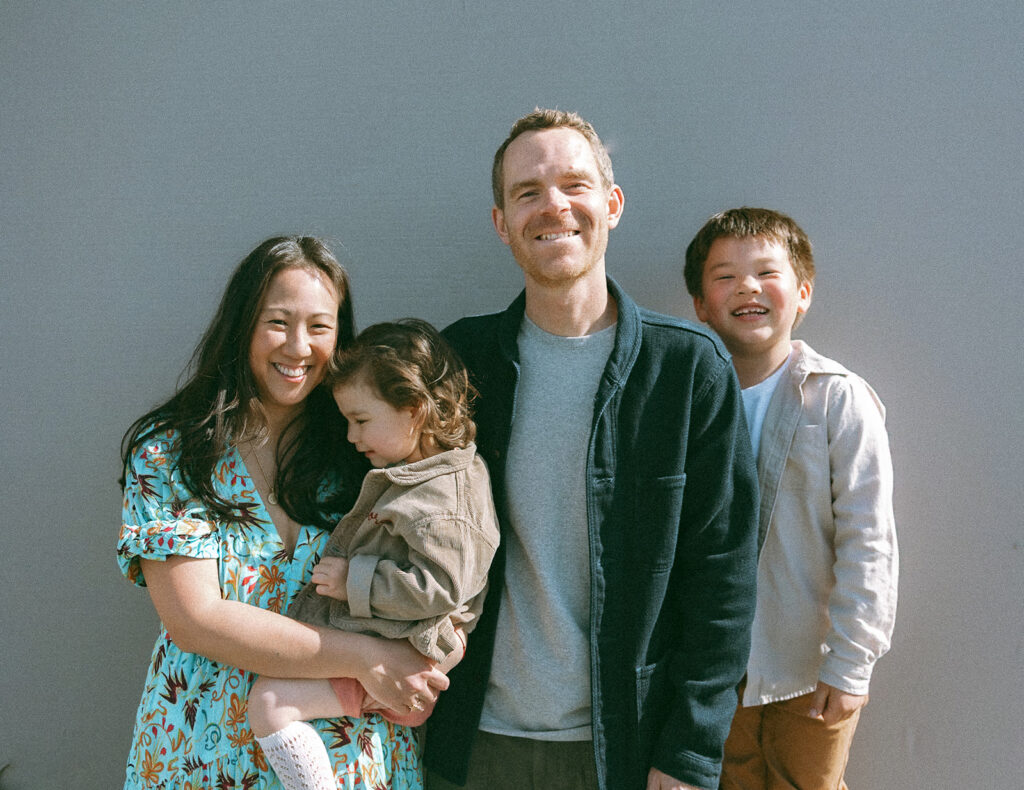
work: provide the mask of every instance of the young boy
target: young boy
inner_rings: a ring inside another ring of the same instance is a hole
[[[767,209],[739,208],[709,218],[687,248],[684,275],[698,318],[717,332],[732,355],[741,388],[759,475],[760,501],[758,588],[750,657],[725,751],[721,787],[726,790],[765,788],[844,789],[843,775],[860,710],[866,703],[873,665],[888,649],[895,614],[898,558],[892,506],[892,471],[882,403],[864,380],[790,335],[812,303],[814,264],[808,236],[788,216]]]

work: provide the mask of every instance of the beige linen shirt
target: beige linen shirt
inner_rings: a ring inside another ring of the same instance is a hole
[[[319,595],[311,582],[302,589],[288,610],[288,615],[303,622],[397,639],[406,637],[422,654],[438,662],[463,644],[454,633],[457,626],[467,633],[474,627],[482,609],[489,567],[500,539],[487,468],[472,443],[466,448],[446,451],[420,461],[396,467],[369,470],[356,503],[333,532],[323,555],[348,558],[347,602]]]
[[[743,706],[757,705],[791,698],[813,691],[819,680],[852,694],[866,694],[874,664],[888,650],[896,611],[898,556],[892,502],[893,479],[884,408],[872,388],[862,379],[799,341],[793,341],[793,353],[769,405],[762,430],[758,461],[760,509],[757,599]]]

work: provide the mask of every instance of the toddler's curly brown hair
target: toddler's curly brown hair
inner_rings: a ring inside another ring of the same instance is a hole
[[[419,410],[422,416],[422,432],[444,450],[467,447],[475,438],[476,427],[471,417],[470,406],[475,393],[465,367],[453,349],[429,322],[414,318],[404,318],[396,321],[374,324],[362,331],[351,344],[335,352],[324,378],[324,384],[331,389],[360,378],[376,390],[380,397],[396,409],[412,407]]]

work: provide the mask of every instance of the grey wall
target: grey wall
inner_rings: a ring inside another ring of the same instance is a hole
[[[235,263],[263,237],[297,230],[333,237],[355,280],[359,324],[413,313],[443,324],[462,314],[503,307],[520,286],[518,270],[489,225],[489,160],[513,120],[537,104],[580,110],[606,138],[628,201],[608,254],[610,270],[641,302],[666,312],[691,315],[680,274],[681,251],[707,214],[737,204],[767,205],[792,213],[815,240],[820,273],[814,305],[800,335],[871,380],[887,404],[898,478],[897,505],[903,562],[900,610],[893,652],[880,663],[848,773],[859,788],[1002,788],[1018,784],[1024,681],[1021,437],[1021,270],[1023,7],[1018,0],[886,3],[536,2],[132,3],[7,0],[0,7],[0,254],[2,258],[0,618],[0,761],[3,789],[117,787],[156,624],[148,597],[118,576],[113,550],[119,522],[118,441],[129,422],[171,391]]]

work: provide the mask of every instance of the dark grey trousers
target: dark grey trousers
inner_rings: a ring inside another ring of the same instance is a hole
[[[477,735],[471,758],[468,780],[463,790],[594,790],[598,787],[591,741],[576,742],[543,741],[498,735],[480,731]],[[428,771],[425,790],[457,790],[457,786]]]

